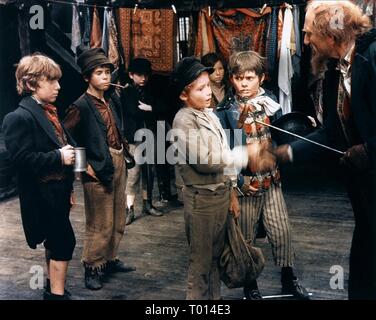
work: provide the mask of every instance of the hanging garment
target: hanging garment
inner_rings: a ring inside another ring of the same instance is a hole
[[[293,70],[291,56],[291,32],[293,25],[293,17],[290,5],[285,10],[284,17],[284,21],[282,35],[280,56],[279,65],[278,81],[279,91],[279,101],[281,105],[283,114],[291,112],[292,97],[291,86],[291,79],[293,75]]]
[[[71,49],[76,55],[76,49],[81,43],[81,34],[79,16],[79,10],[77,5],[73,5],[72,8],[72,22],[71,41]],[[84,0],[79,0],[76,2],[81,2]]]
[[[120,8],[119,15],[121,41],[124,51],[124,55],[128,64],[131,57],[141,57],[146,58],[151,62],[153,70],[157,72],[169,72],[173,69],[176,52],[176,30],[175,26],[176,24],[175,15],[172,10],[168,9],[152,10],[137,10],[135,14],[132,9]]]
[[[265,47],[267,32],[267,18],[271,11],[270,6],[261,13],[251,9],[243,9],[217,10],[210,19],[206,19],[206,23],[211,25],[218,49],[226,60],[234,52],[248,50],[252,50],[257,52],[263,56],[265,56]],[[199,40],[195,45],[200,46]],[[208,39],[210,35],[208,31]]]
[[[90,12],[89,7],[85,6],[80,8],[80,11],[82,15],[83,19],[81,20],[82,22],[81,26],[82,34],[82,42],[85,46],[89,46],[90,42]]]
[[[93,12],[92,27],[90,39],[90,48],[100,48],[102,44],[102,32],[100,24],[100,20],[97,8],[95,7]]]
[[[111,13],[110,9],[106,8],[104,10],[103,26],[102,30],[102,41],[101,46],[107,55],[108,55],[109,45],[109,31],[110,27]]]
[[[268,73],[271,75],[274,71],[276,67],[277,48],[278,42],[278,12],[279,8],[275,6],[272,10],[269,22],[268,34],[267,38],[266,47],[266,55],[268,63]]]
[[[25,56],[26,55],[31,54],[32,51],[30,37],[31,39],[30,32],[29,23],[30,19],[30,15],[28,11],[26,10],[20,10],[18,16],[18,36],[20,40],[20,50],[21,56]]]
[[[300,57],[301,57],[302,51],[301,34],[300,21],[300,7],[297,5],[293,5],[293,19],[295,34],[296,50],[295,54]]]
[[[120,39],[123,51],[123,56],[125,60],[126,69],[127,68],[130,60],[131,60],[131,34],[132,16],[133,14],[131,9],[121,8],[119,10],[119,27]]]
[[[119,52],[118,35],[115,21],[114,16],[112,11],[110,12],[109,23],[109,42],[108,57],[110,61],[115,67],[116,70],[119,66],[120,62]]]
[[[278,20],[277,37],[278,47],[277,52],[277,56],[279,60],[281,48],[282,35],[283,29],[283,14],[285,6],[286,5],[281,5],[279,9],[278,16]]]
[[[200,10],[198,21],[198,29],[196,43],[195,52],[195,56],[200,57],[208,53],[216,51],[215,42],[211,22],[211,18],[208,14],[207,9]]]
[[[300,15],[300,9],[298,5],[293,5],[293,17],[295,42],[295,53],[292,57],[292,62],[294,73],[296,76],[300,77],[300,70],[301,50],[301,46]]]

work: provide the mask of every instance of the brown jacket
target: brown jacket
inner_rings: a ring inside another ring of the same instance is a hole
[[[247,165],[248,158],[243,147],[238,147],[232,151],[228,145],[226,135],[216,115],[209,109],[201,111],[187,107],[183,107],[176,115],[173,122],[174,135],[178,138],[176,143],[179,151],[178,170],[182,178],[185,185],[206,185],[226,182],[230,180],[236,180],[236,170]]]

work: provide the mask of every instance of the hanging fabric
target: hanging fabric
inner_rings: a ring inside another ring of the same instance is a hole
[[[268,72],[271,76],[273,74],[275,69],[276,69],[276,64],[278,41],[278,12],[279,8],[275,6],[272,10],[271,15],[269,21],[269,25],[266,46],[266,55],[268,63]]]
[[[293,19],[294,27],[293,27],[295,39],[295,52],[292,57],[292,62],[294,73],[296,76],[300,77],[300,70],[301,50],[301,41],[300,32],[301,34],[300,27],[300,10],[299,6],[295,5],[293,5]]]
[[[90,11],[89,7],[85,6],[80,7],[80,11],[82,15],[82,23],[81,27],[82,33],[82,42],[85,46],[89,46],[90,44]]]
[[[108,57],[110,61],[115,67],[116,70],[119,66],[120,62],[119,52],[118,35],[118,34],[115,21],[113,12],[111,11],[110,10],[109,23],[109,40]]]
[[[106,55],[108,55],[109,45],[109,34],[111,15],[111,11],[107,8],[105,8],[104,11],[103,25],[102,32],[102,41],[101,46],[105,52]]]
[[[131,55],[131,35],[132,15],[133,13],[131,9],[120,8],[119,11],[119,27],[120,39],[123,50],[123,56],[126,61],[125,62],[126,68],[128,68],[129,63]]]
[[[208,53],[216,51],[215,42],[211,22],[211,18],[208,13],[208,9],[204,9],[200,11],[198,19],[198,29],[196,43],[195,52],[195,56],[200,57]]]
[[[157,72],[169,72],[173,69],[176,52],[176,24],[175,15],[172,10],[168,9],[152,10],[137,10],[134,14],[133,9],[119,8],[119,18],[121,42],[124,50],[124,55],[129,65],[129,59],[135,57],[140,57],[147,58],[151,62],[153,70]]]
[[[92,26],[91,34],[90,39],[90,47],[93,48],[100,48],[102,44],[102,32],[100,24],[100,20],[97,7],[94,7],[93,13]]]
[[[31,37],[30,33],[30,29],[29,25],[30,17],[29,11],[25,9],[21,10],[19,10],[18,17],[18,36],[20,40],[20,50],[21,56],[25,56],[26,55],[31,54],[32,51],[30,37]]]
[[[281,105],[283,115],[284,114],[291,112],[292,97],[291,86],[291,79],[293,75],[293,70],[291,56],[291,34],[293,26],[293,17],[291,9],[291,6],[287,5],[285,9],[284,15],[284,19],[282,35],[281,44],[278,79],[279,93],[279,102]]]
[[[277,37],[278,41],[277,56],[279,60],[281,48],[282,35],[283,29],[283,14],[285,6],[286,5],[281,5],[278,14],[278,28]]]
[[[210,18],[205,14],[206,24],[211,26],[217,47],[226,60],[234,52],[248,50],[256,51],[265,57],[265,47],[267,32],[267,20],[268,16],[271,12],[271,8],[269,6],[261,13],[251,9],[241,9],[217,10]],[[196,47],[198,46],[196,53],[200,53],[200,48],[203,48],[203,37],[197,39]],[[210,32],[210,28],[207,27],[209,43],[211,37]]]
[[[71,40],[71,49],[76,55],[76,48],[81,44],[82,38],[81,40],[80,20],[79,10],[77,5],[79,3],[83,3],[83,0],[76,0],[77,4],[75,5],[72,6],[72,21]]]
[[[295,34],[296,46],[296,50],[295,54],[300,57],[301,57],[302,51],[301,34],[300,21],[300,7],[297,5],[293,5],[293,18]]]

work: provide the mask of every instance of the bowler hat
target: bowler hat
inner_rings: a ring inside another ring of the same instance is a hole
[[[148,75],[151,74],[152,70],[151,62],[148,60],[144,58],[135,58],[130,61],[128,69],[128,72],[142,74]]]
[[[206,72],[210,74],[215,70],[211,67],[206,67],[200,63],[200,61],[194,57],[186,57],[181,60],[175,67],[171,75],[171,80],[172,84],[176,87],[177,93],[179,94],[183,91],[185,87],[191,83],[199,77],[201,73]]]
[[[311,121],[309,119],[304,113],[298,112],[292,112],[286,114],[275,120],[272,124],[277,127],[284,130],[301,136],[305,136],[314,131],[314,128]],[[281,131],[273,130],[271,131],[273,140],[279,145],[285,144],[289,144],[298,139]]]
[[[80,66],[82,74],[86,74],[94,69],[99,66],[108,65],[112,71],[114,70],[114,66],[110,61],[106,55],[104,50],[101,48],[92,48],[85,51],[84,51],[78,56],[77,63]]]

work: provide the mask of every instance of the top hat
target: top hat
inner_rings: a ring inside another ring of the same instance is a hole
[[[84,51],[78,56],[77,63],[80,66],[82,74],[85,74],[99,66],[108,65],[110,68],[112,73],[113,69],[114,71],[114,66],[110,61],[106,55],[104,50],[101,48],[92,48],[85,51]]]

